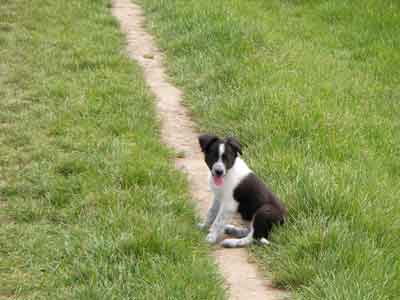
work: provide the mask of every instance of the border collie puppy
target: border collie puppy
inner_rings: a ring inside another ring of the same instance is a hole
[[[255,240],[265,244],[269,243],[267,239],[273,225],[283,224],[288,211],[281,202],[251,170],[240,157],[242,152],[240,143],[233,137],[222,139],[214,135],[203,134],[199,138],[199,142],[202,152],[204,153],[205,161],[210,171],[209,178],[209,185],[214,195],[213,202],[207,214],[205,223],[198,225],[203,229],[210,229],[206,239],[209,243],[213,244],[220,240],[225,233],[234,237],[222,241],[222,246],[232,248],[245,246],[250,244]],[[237,211],[244,220],[249,222],[249,228],[238,228],[232,225],[227,224],[232,217]]]

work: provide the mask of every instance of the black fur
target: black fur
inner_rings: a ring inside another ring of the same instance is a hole
[[[199,139],[199,142],[202,152],[206,153],[209,147],[216,141],[220,140],[221,139],[214,135],[205,134],[200,136],[199,135],[198,141]]]
[[[228,137],[226,140],[226,144],[227,144],[232,147],[233,150],[237,153],[238,153],[242,155],[241,145],[238,140],[237,140],[233,137]]]
[[[219,157],[219,150],[220,144],[225,144],[225,151],[222,157],[222,160],[227,170],[229,170],[233,165],[239,152],[241,155],[241,146],[239,142],[234,138],[221,139],[216,136],[204,134],[199,137],[199,143],[203,153],[205,154],[205,162],[211,171],[213,164],[218,161]]]
[[[271,230],[273,225],[283,224],[285,218],[288,212],[281,202],[266,186],[255,174],[251,173],[243,179],[234,190],[234,198],[239,204],[238,211],[241,215],[243,219],[250,221],[254,218],[253,226],[254,230],[253,238],[258,239],[263,237],[268,238],[269,233]]]

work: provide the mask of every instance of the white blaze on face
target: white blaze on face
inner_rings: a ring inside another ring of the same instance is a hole
[[[215,185],[220,187],[221,186],[223,185],[224,181],[223,175],[224,176],[226,172],[226,169],[222,159],[222,157],[225,151],[225,144],[220,144],[219,147],[219,156],[218,160],[213,166],[213,180]],[[222,175],[219,176],[215,174],[217,170],[221,172],[222,170]]]
[[[224,145],[223,143],[219,145],[219,162],[222,162],[222,155],[224,154],[225,150],[225,143]]]

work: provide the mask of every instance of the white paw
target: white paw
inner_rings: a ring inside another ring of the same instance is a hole
[[[262,245],[266,246],[270,244],[270,242],[265,238],[261,238],[259,241],[261,245]]]
[[[217,241],[217,235],[216,235],[213,233],[209,233],[206,238],[206,241],[211,244],[215,244]]]

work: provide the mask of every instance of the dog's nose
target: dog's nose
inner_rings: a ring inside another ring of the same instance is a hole
[[[215,174],[218,176],[222,176],[223,174],[223,170],[221,170],[217,169],[216,171],[215,169]]]

